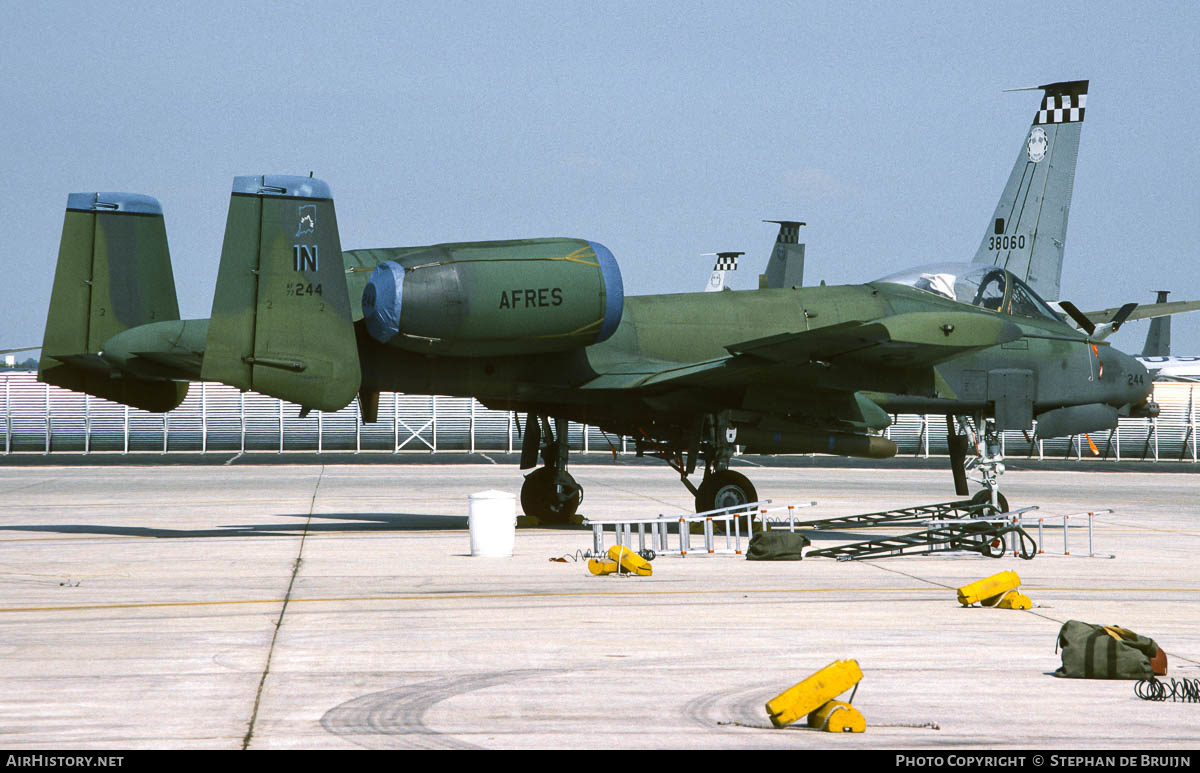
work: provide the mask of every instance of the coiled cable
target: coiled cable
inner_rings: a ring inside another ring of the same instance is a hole
[[[1134,690],[1137,697],[1146,700],[1162,702],[1166,701],[1188,703],[1200,703],[1200,678],[1184,679],[1170,679],[1165,682],[1152,677],[1147,680],[1140,680],[1135,685]]]
[[[974,541],[967,541],[958,545],[952,543],[952,547],[959,547],[976,551],[988,557],[998,558],[1008,555],[1004,537],[1013,532],[1017,535],[1016,554],[1024,560],[1030,560],[1037,555],[1037,542],[1021,526],[1013,526],[988,528],[980,529]]]

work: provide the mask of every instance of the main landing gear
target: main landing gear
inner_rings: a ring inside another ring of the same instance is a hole
[[[744,474],[728,469],[711,469],[707,468],[701,484],[695,493],[695,507],[697,512],[719,509],[750,503],[758,500],[757,493],[752,483]]]
[[[692,435],[676,443],[657,443],[647,438],[637,444],[639,456],[647,451],[665,461],[680,474],[681,481],[695,497],[696,512],[732,507],[758,501],[758,495],[751,481],[744,475],[728,468],[736,446],[736,428],[732,426],[727,412],[706,415],[698,424]],[[698,457],[704,460],[704,475],[698,488],[688,478],[695,472]],[[678,451],[680,447],[686,448],[686,452]]]
[[[582,501],[583,489],[566,470],[568,461],[567,420],[563,418],[554,419],[553,432],[549,418],[529,413],[522,442],[521,470],[536,466],[539,451],[545,465],[527,475],[521,490],[521,505],[525,514],[537,518],[542,524],[564,524],[569,522]],[[544,444],[540,443],[544,436],[548,441]]]
[[[744,475],[728,468],[736,446],[737,433],[727,411],[705,415],[690,432],[678,429],[669,440],[656,440],[644,431],[637,445],[638,456],[648,454],[661,458],[680,474],[680,480],[694,496],[696,513],[733,507],[758,501],[758,494],[752,482]],[[567,524],[582,503],[583,489],[568,472],[567,419],[528,414],[522,440],[521,465],[523,470],[535,467],[540,457],[544,465],[527,475],[520,491],[523,512],[545,524]],[[999,479],[1004,471],[1001,437],[994,420],[974,416],[974,427],[968,418],[947,416],[948,443],[957,493],[961,496],[969,495],[968,474],[984,487],[970,499],[972,504],[989,504],[988,515],[1009,512],[1008,500],[999,490]],[[703,479],[698,487],[689,480],[701,459],[704,465]],[[976,440],[977,456],[967,459],[972,440]]]
[[[751,481],[744,475],[729,468],[736,441],[736,429],[731,425],[727,412],[705,415],[688,438],[675,438],[674,442],[659,442],[646,437],[637,443],[639,456],[647,452],[663,459],[680,473],[681,482],[694,494],[696,512],[732,507],[758,501],[758,495]],[[583,489],[568,472],[567,419],[529,414],[522,439],[521,470],[536,467],[540,455],[543,466],[528,474],[521,490],[521,502],[524,513],[537,518],[543,524],[567,524],[582,502]],[[704,475],[698,488],[689,479],[701,457],[704,462]]]

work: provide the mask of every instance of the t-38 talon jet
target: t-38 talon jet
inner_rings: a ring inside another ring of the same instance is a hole
[[[39,379],[152,411],[166,411],[181,403],[190,380],[217,381],[298,403],[302,411],[341,409],[357,397],[364,422],[376,420],[380,391],[473,396],[490,407],[525,412],[520,468],[541,467],[526,476],[521,495],[524,511],[546,522],[564,522],[577,510],[583,491],[568,472],[567,420],[635,438],[639,452],[663,458],[679,473],[700,511],[757,500],[753,483],[728,466],[737,444],[750,453],[820,453],[875,458],[892,457],[898,448],[881,434],[893,412],[936,412],[973,419],[989,438],[1004,429],[1029,429],[1037,416],[1042,437],[1115,427],[1118,415],[1151,413],[1150,380],[1136,360],[1069,326],[1023,279],[993,262],[929,265],[856,286],[793,287],[626,297],[615,257],[600,243],[570,237],[342,251],[330,188],[319,179],[265,175],[234,180],[211,318],[179,320],[161,208],[150,196],[105,193],[69,195]],[[1055,126],[1083,116],[1055,109],[1024,139],[1018,165],[1041,184],[1041,195],[1026,194],[1016,216],[988,224],[1002,248],[1038,243],[1038,213],[1065,211],[1070,184],[1054,186],[1056,170],[1038,168],[1054,156]],[[950,421],[952,460],[961,491],[967,442]],[[1076,82],[1043,86],[1047,100],[1064,100],[1086,91]],[[689,479],[699,467],[704,472],[698,487]]]

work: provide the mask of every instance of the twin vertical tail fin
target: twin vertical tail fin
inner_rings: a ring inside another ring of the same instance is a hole
[[[201,373],[202,378],[273,396],[301,405],[302,409],[337,410],[349,404],[359,390],[361,374],[333,201],[328,184],[309,177],[263,175],[235,178]]]
[[[1063,253],[1082,124],[1086,107],[1088,80],[1055,83],[1040,86],[1044,96],[974,260],[1006,268],[1025,281],[1045,299],[1059,300]]]
[[[180,319],[162,211],[159,201],[146,195],[126,193],[75,193],[69,195],[39,370],[40,381],[153,411],[167,411],[183,402],[188,385],[164,380],[146,380],[115,372],[111,363],[101,355],[108,340],[134,327]]]

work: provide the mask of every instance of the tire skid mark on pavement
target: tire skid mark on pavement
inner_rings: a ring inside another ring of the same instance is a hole
[[[373,749],[476,749],[483,748],[432,729],[425,724],[424,715],[436,704],[456,696],[538,675],[545,676],[561,672],[557,670],[520,669],[447,677],[398,687],[355,698],[329,710],[319,721],[327,731],[363,747]]]

